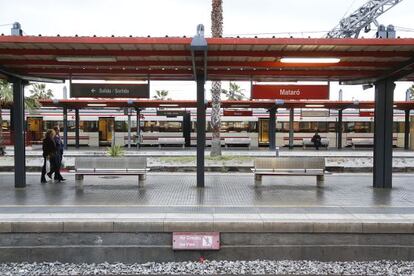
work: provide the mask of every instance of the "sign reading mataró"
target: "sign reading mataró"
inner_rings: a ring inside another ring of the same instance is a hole
[[[253,85],[252,89],[251,98],[254,99],[284,99],[288,100],[311,99],[329,99],[329,85]]]
[[[113,84],[91,83],[71,83],[71,97],[105,98],[149,98],[149,88],[148,84]]]

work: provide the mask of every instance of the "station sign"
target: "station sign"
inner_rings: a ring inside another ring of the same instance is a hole
[[[72,83],[70,87],[70,91],[71,97],[75,97],[78,98],[82,97],[95,98],[149,98],[149,84],[121,84],[87,83]]]
[[[375,112],[373,111],[359,111],[359,116],[362,117],[373,117],[375,116]]]
[[[182,116],[186,116],[184,115],[188,112],[184,110],[157,110],[157,116],[175,117]]]
[[[173,250],[220,250],[220,236],[219,232],[173,232],[172,240],[173,238],[172,244]]]
[[[280,99],[289,100],[312,99],[329,99],[329,85],[253,85],[252,88],[251,99]]]
[[[224,110],[223,113],[224,116],[253,116],[253,112],[250,110]]]

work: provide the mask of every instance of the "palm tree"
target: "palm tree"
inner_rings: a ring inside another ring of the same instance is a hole
[[[409,99],[410,101],[414,101],[414,83],[409,89],[408,87],[408,91],[407,89],[409,95]]]
[[[235,83],[231,82],[230,82],[229,86],[229,90],[222,89],[222,94],[224,94],[227,98],[227,100],[242,100],[246,98],[243,91],[245,90],[243,89],[241,89],[239,85]]]
[[[53,92],[51,89],[47,89],[46,91],[46,84],[42,83],[33,83],[31,89],[29,90],[31,94],[31,97],[38,100],[43,99],[51,99],[53,96]]]
[[[7,82],[3,80],[0,80],[0,155],[4,155],[4,148],[3,129],[2,108],[4,106],[12,101],[13,95],[12,89],[11,85]]]
[[[211,156],[221,156],[221,149],[220,130],[221,122],[220,118],[221,98],[222,89],[221,88],[221,81],[213,81],[212,84],[211,95],[212,93],[212,100],[211,121],[212,133]],[[211,20],[212,24],[211,28],[212,32],[212,37],[221,37],[223,32],[223,15],[222,0],[212,0],[212,5]]]
[[[46,90],[46,84],[32,83],[32,89],[30,89],[30,93],[31,93],[30,97],[25,97],[24,102],[26,111],[32,112],[40,107],[39,99],[49,99],[53,97],[53,91],[50,89]],[[4,152],[3,126],[2,113],[2,107],[12,102],[13,100],[13,90],[11,84],[3,80],[0,80],[0,153]]]
[[[153,99],[162,100],[172,100],[172,99],[168,97],[169,91],[167,90],[156,90],[156,95],[153,96]]]

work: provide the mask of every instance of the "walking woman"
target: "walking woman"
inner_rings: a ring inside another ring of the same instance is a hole
[[[53,139],[55,143],[56,149],[55,158],[54,179],[60,182],[65,180],[60,173],[61,165],[62,165],[63,151],[63,147],[62,140],[59,133],[59,128],[60,127],[56,126],[52,129],[55,131],[55,135]],[[50,178],[53,172],[51,167],[51,171],[47,174]]]
[[[56,147],[54,139],[55,134],[55,130],[49,129],[46,133],[45,137],[43,140],[42,146],[43,152],[43,156],[44,160],[41,175],[41,183],[45,183],[47,182],[45,177],[46,173],[46,167],[47,161],[49,161],[51,170],[48,174],[49,178],[51,175],[51,173],[55,172],[56,166]]]

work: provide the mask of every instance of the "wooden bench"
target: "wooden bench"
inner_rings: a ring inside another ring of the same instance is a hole
[[[251,139],[246,137],[242,137],[238,138],[224,138],[224,143],[226,148],[228,148],[228,146],[248,146],[249,150],[250,149],[251,141]]]
[[[147,169],[147,161],[145,157],[76,157],[75,162],[75,180],[83,180],[84,175],[138,175],[138,182],[139,186],[142,186],[142,181],[146,179],[146,174],[149,169]]]
[[[317,182],[317,187],[323,186],[325,170],[325,162],[324,158],[314,157],[278,157],[274,158],[259,158],[255,159],[254,164],[254,169],[251,170],[254,172],[256,182],[256,186],[261,183],[262,177],[264,175],[272,175],[295,176],[316,176]]]
[[[181,145],[183,149],[185,146],[185,138],[181,137],[161,137],[157,139],[159,140],[158,141],[159,147],[160,149],[162,145]]]
[[[302,141],[303,145],[303,149],[304,149],[308,146],[314,147],[314,143],[312,142],[312,138],[303,138]],[[321,147],[324,147],[328,148],[329,144],[329,139],[325,138],[321,138]]]

